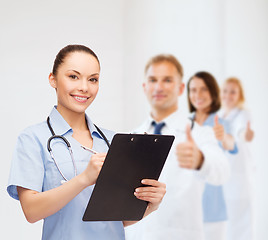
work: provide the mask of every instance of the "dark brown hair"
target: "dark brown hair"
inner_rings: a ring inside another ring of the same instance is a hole
[[[170,54],[160,54],[151,58],[147,63],[145,67],[145,74],[146,74],[150,66],[157,63],[165,62],[169,62],[175,66],[179,74],[180,74],[182,78],[184,73],[183,70],[183,68],[181,64],[177,59],[176,57]]]
[[[219,110],[221,106],[220,95],[220,90],[216,80],[213,75],[209,73],[204,71],[200,71],[200,72],[195,73],[189,80],[187,84],[187,97],[188,101],[189,111],[192,112],[196,111],[196,109],[191,103],[189,94],[190,92],[190,83],[191,81],[194,77],[202,79],[209,91],[210,95],[212,99],[212,102],[208,113],[213,113]]]
[[[67,45],[59,51],[59,52],[56,56],[55,61],[54,59],[53,69],[52,71],[53,75],[56,75],[59,67],[64,61],[67,55],[73,52],[83,52],[88,53],[93,56],[95,57],[99,64],[100,64],[99,60],[96,54],[89,48],[83,45]]]

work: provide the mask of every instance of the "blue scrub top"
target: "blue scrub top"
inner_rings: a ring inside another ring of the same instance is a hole
[[[17,186],[19,186],[39,192],[43,192],[60,186],[63,179],[51,157],[47,149],[47,140],[52,135],[45,121],[41,123],[27,128],[19,135],[13,157],[7,190],[10,196],[18,200]],[[88,222],[83,222],[82,218],[92,192],[94,186],[89,186],[80,193],[64,207],[56,213],[44,219],[42,239],[57,240],[75,239],[82,240],[120,240],[125,239],[124,227],[122,221]],[[81,174],[87,166],[92,154],[82,148],[80,143],[72,137],[73,131],[54,106],[50,116],[50,123],[56,135],[61,135],[68,139],[71,145],[77,169],[77,174]],[[74,169],[70,155],[66,145],[62,140],[58,139],[51,140],[51,147],[56,161],[66,178],[70,179],[74,177]],[[93,140],[93,149],[98,152],[107,152],[108,148],[107,144],[98,132],[91,120],[86,116],[88,127],[91,133]],[[101,129],[110,143],[115,133],[108,130]]]
[[[203,207],[203,221],[206,222],[212,222],[223,221],[227,220],[227,213],[226,204],[224,199],[223,188],[222,186],[216,186],[206,183],[203,195],[202,203]],[[208,126],[213,127],[214,125],[214,120],[216,113],[211,113],[203,124],[204,126]],[[219,123],[223,125],[226,133],[230,134],[230,129],[229,124],[225,119],[219,118]],[[235,143],[235,147],[232,151],[227,151],[232,154],[239,152]],[[219,145],[222,147],[221,143],[219,141]],[[193,117],[194,119],[194,114]]]

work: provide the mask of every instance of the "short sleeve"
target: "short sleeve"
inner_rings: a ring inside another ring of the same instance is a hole
[[[15,199],[19,200],[17,190],[17,186],[41,192],[42,190],[44,174],[44,166],[42,156],[42,149],[39,143],[37,138],[30,132],[25,130],[18,138],[13,155],[10,172],[7,190],[10,196]]]

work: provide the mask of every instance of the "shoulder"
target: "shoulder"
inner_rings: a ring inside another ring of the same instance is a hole
[[[249,119],[250,117],[250,113],[247,109],[243,108],[234,108],[232,111],[233,116],[234,114],[234,119],[233,117],[234,121],[236,119]]]
[[[229,124],[232,124],[238,128],[244,128],[249,120],[250,122],[251,120],[250,112],[248,110],[244,109],[239,109],[237,115],[234,120],[234,121]]]
[[[21,131],[18,137],[19,139],[22,138],[30,138],[34,140],[37,140],[45,134],[43,133],[48,133],[49,130],[47,126],[45,121],[43,121],[43,122],[29,126]]]
[[[250,113],[247,109],[241,109],[239,113],[239,117],[242,118],[249,120],[251,118]]]

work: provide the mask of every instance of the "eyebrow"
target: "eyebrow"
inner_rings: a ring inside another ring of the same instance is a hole
[[[81,73],[75,70],[69,70],[67,71],[72,71],[78,74],[79,75],[81,75]],[[94,73],[89,76],[91,77],[92,76],[99,75],[99,73]]]
[[[163,76],[163,78],[172,78],[173,80],[173,76]],[[151,79],[154,78],[158,78],[155,76],[149,76],[147,78]]]
[[[70,70],[73,71],[78,74],[81,75],[78,71],[74,70]]]

